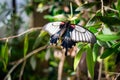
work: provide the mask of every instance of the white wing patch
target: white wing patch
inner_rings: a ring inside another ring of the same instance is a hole
[[[75,29],[71,32],[71,39],[76,42],[82,41],[80,42],[86,42],[95,43],[96,42],[96,38],[91,32],[84,28],[78,25],[75,25]]]
[[[60,27],[61,22],[51,22],[49,23],[44,26],[43,25],[43,29],[49,33],[51,35],[52,35],[58,32],[60,30],[59,26]]]

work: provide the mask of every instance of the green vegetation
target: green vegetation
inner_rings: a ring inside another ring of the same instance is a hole
[[[120,58],[119,60],[120,54],[120,0],[115,1],[113,0],[85,0],[49,0],[51,1],[45,0],[25,0],[26,5],[21,5],[22,11],[18,13],[16,6],[12,4],[13,9],[8,8],[6,3],[0,4],[0,79],[3,80],[58,80],[67,80],[68,78],[71,80],[86,80],[89,78],[92,80],[99,80],[106,79],[110,80],[112,79],[116,80],[119,79],[120,71],[119,67],[120,65]],[[81,25],[89,30],[95,34],[97,41],[95,44],[91,44],[82,42],[77,43],[76,46],[78,50],[76,54],[75,51],[76,50],[72,49],[69,56],[65,56],[60,46],[50,46],[49,41],[50,37],[48,33],[42,30],[42,26],[49,22],[60,21],[67,21],[68,19],[73,24],[77,24]],[[21,15],[24,12],[31,22],[26,22]],[[14,4],[16,0],[12,0]],[[23,29],[23,31],[19,31]]]

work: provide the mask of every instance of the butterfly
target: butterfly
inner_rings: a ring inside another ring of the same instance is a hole
[[[47,24],[43,26],[43,29],[49,33],[50,35],[50,42],[51,44],[55,44],[57,45],[59,40],[61,40],[61,45],[64,49],[65,47],[66,52],[65,50],[65,55],[67,55],[68,49],[73,47],[78,42],[84,42],[93,43],[93,45],[96,41],[96,38],[94,34],[85,28],[81,27],[83,26],[72,24],[71,25],[69,20],[68,22],[53,22],[47,23]]]

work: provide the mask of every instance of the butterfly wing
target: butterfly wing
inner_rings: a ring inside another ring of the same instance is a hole
[[[94,34],[88,30],[79,25],[74,25],[75,27],[71,33],[71,37],[73,41],[77,42],[81,42],[79,41],[84,42],[95,43],[96,42],[96,38]]]
[[[56,33],[60,30],[60,26],[61,22],[51,22],[49,23],[44,26],[43,27],[44,30],[48,32],[51,36]]]
[[[77,42],[75,42],[71,39],[70,34],[71,31],[68,29],[62,37],[62,42],[61,46],[66,49],[65,54],[66,56],[67,54],[68,49],[73,47],[74,45],[75,47],[75,43]]]

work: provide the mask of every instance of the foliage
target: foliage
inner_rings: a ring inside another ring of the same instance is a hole
[[[99,62],[99,66],[103,60],[104,65],[102,71],[104,75],[109,75],[109,79],[111,78],[110,75],[111,76],[110,72],[115,72],[112,74],[116,74],[115,69],[116,69],[119,62],[119,61],[116,56],[119,56],[120,50],[120,0],[119,0],[115,2],[114,1],[110,3],[104,2],[106,1],[101,0],[101,2],[96,0],[93,2],[85,2],[80,0],[79,4],[78,6],[77,0],[63,0],[65,1],[59,0],[50,0],[48,3],[48,0],[34,0],[34,4],[35,3],[39,4],[36,10],[41,14],[47,10],[48,14],[43,16],[43,17],[49,21],[65,21],[70,20],[72,24],[77,24],[81,25],[86,28],[92,32],[96,35],[97,42],[94,44],[84,43],[80,42],[76,44],[78,51],[74,59],[69,56],[67,56],[65,61],[63,70],[64,78],[75,76],[78,74],[76,72],[78,67],[82,68],[84,73],[88,74],[91,79],[95,79],[95,75],[100,73],[95,72],[96,66]],[[18,37],[8,39],[0,38],[0,68],[1,73],[0,74],[0,78],[3,79],[8,73],[12,67],[12,66],[16,65],[16,62],[20,59],[25,60],[27,64],[21,64],[11,73],[10,73],[8,78],[14,80],[18,79],[20,77],[20,73],[22,73],[23,79],[24,80],[28,79],[29,80],[56,80],[57,78],[57,70],[59,66],[59,62],[62,58],[60,54],[55,55],[57,54],[55,53],[62,53],[60,47],[46,47],[39,51],[29,59],[25,59],[27,55],[28,55],[33,51],[45,45],[49,45],[49,40],[50,36],[45,32],[43,30],[39,30],[39,31],[35,30],[35,31],[30,32]],[[13,10],[5,8],[6,4],[0,4],[0,21],[4,26],[8,26],[5,33],[7,34],[3,36],[0,36],[1,37],[7,37],[13,35],[17,35],[18,30],[20,29],[22,25],[26,26],[25,22],[23,20],[19,15],[13,14],[12,15],[11,11]],[[30,15],[31,12],[34,12],[34,5],[28,4],[27,3],[24,9],[27,15]],[[82,59],[83,59],[82,54],[83,56],[84,52],[86,52],[85,60],[83,64],[81,66],[86,64],[87,66],[87,71],[83,69],[85,69],[85,67],[81,67],[79,66]],[[15,19],[15,26],[13,27],[12,28],[14,21]],[[6,18],[9,14],[10,18]],[[28,26],[30,24],[27,24],[27,28]],[[103,5],[102,6],[102,1],[103,1]],[[115,64],[116,61],[116,66]],[[22,72],[23,69],[23,74]]]

